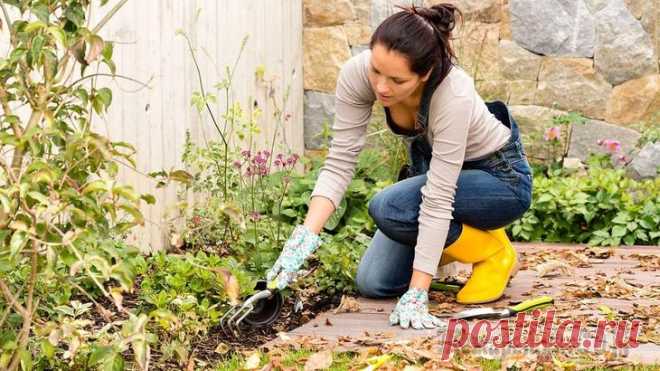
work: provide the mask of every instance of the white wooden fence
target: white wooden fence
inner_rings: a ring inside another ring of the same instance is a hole
[[[213,92],[213,86],[224,78],[225,67],[234,64],[244,37],[249,37],[234,76],[233,99],[245,106],[250,96],[256,98],[264,111],[259,124],[262,130],[258,142],[272,138],[276,125],[266,101],[266,89],[255,83],[255,69],[262,64],[266,69],[266,76],[277,77],[275,82],[276,96],[282,96],[288,87],[290,92],[285,111],[291,115],[283,132],[288,148],[297,153],[303,152],[302,20],[302,0],[130,0],[100,33],[104,38],[115,42],[114,57],[118,74],[132,77],[149,83],[150,89],[137,90],[138,85],[124,80],[102,81],[113,89],[114,97],[107,119],[96,121],[96,129],[116,140],[129,142],[137,147],[137,171],[123,167],[120,178],[140,191],[155,194],[158,203],[143,209],[147,223],[130,238],[145,251],[165,248],[169,240],[165,217],[176,201],[175,188],[156,189],[154,181],[144,174],[161,169],[182,168],[181,159],[186,130],[190,130],[192,139],[201,144],[205,138],[215,138],[213,126],[207,114],[200,115],[190,104],[192,93],[199,90],[197,74],[185,40],[176,30],[182,30],[188,34],[197,53],[206,89]],[[224,112],[225,100],[219,93],[216,113]],[[100,18],[104,12],[98,12],[94,18]]]

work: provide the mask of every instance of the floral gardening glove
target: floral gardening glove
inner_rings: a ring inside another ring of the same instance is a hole
[[[267,273],[266,277],[269,289],[283,289],[295,280],[299,273],[299,269],[308,256],[312,254],[321,244],[321,238],[304,225],[297,225],[289,238],[285,244],[283,250],[273,266]]]
[[[390,325],[396,325],[398,322],[403,329],[408,328],[410,324],[415,329],[442,327],[445,325],[442,320],[428,313],[428,295],[426,290],[413,287],[411,287],[405,294],[401,296],[396,306],[390,315],[389,319]]]

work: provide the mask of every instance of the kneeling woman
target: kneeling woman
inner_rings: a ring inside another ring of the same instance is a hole
[[[409,146],[409,163],[398,182],[378,193],[369,203],[369,212],[378,228],[360,263],[356,280],[361,294],[370,297],[401,296],[390,317],[390,322],[404,327],[431,328],[440,325],[440,320],[428,313],[428,290],[439,265],[455,261],[473,264],[471,277],[457,295],[457,301],[466,304],[491,302],[501,297],[517,265],[517,255],[503,228],[522,216],[531,204],[532,174],[521,143],[518,126],[502,102],[484,102],[475,89],[473,79],[453,63],[454,56],[449,40],[459,11],[451,5],[443,4],[429,7],[410,7],[387,18],[372,35],[370,49],[350,59],[342,68],[337,82],[335,116],[331,146],[311,197],[310,207],[304,225],[297,226],[278,261],[268,274],[268,280],[277,278],[279,287],[286,286],[294,277],[302,261],[321,244],[317,235],[342,198],[353,176],[358,155],[365,144],[367,128],[373,104],[377,100],[384,106],[387,126],[395,133],[405,138]]]

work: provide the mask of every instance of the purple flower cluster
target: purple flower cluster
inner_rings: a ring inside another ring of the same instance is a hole
[[[290,156],[285,160],[284,155],[280,153],[276,157],[274,163],[277,167],[281,167],[284,169],[290,168],[294,167],[297,162],[299,158],[299,156],[295,153]]]
[[[243,161],[239,160],[235,160],[232,165],[236,169],[241,169],[245,163],[247,166],[244,175],[249,177],[256,175],[265,176],[269,174],[268,161],[271,156],[271,152],[267,150],[262,150],[253,155],[253,154],[249,149],[241,150],[241,156],[243,157]],[[285,159],[284,154],[276,154],[273,164],[280,170],[286,170],[294,167],[300,157],[295,153]]]

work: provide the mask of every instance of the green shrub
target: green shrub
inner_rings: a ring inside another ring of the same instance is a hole
[[[589,163],[588,174],[566,174],[559,170],[552,172],[550,178],[539,174],[534,177],[533,201],[530,210],[519,220],[508,227],[515,240],[578,243],[607,246],[643,244],[656,246],[660,241],[660,179],[640,181],[636,181],[626,177],[624,169],[614,169],[601,166],[610,161],[602,156],[594,156]]]

